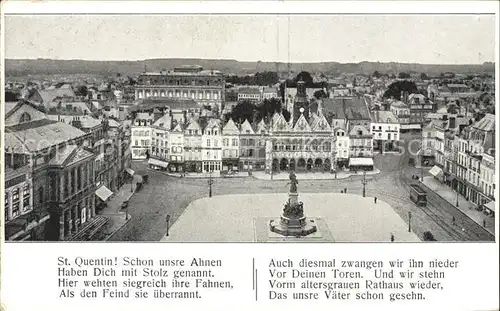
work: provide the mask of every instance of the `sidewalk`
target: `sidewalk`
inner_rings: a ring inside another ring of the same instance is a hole
[[[336,174],[328,172],[304,173],[300,173],[294,172],[297,176],[298,180],[327,180],[344,179],[348,178],[352,176],[363,176],[363,171],[354,172],[346,171],[341,171]],[[254,178],[264,180],[271,180],[271,179],[271,175],[266,173],[262,171],[257,171],[252,174]],[[274,173],[272,180],[289,180],[289,172],[282,172],[280,173]],[[367,171],[366,174],[367,176],[379,174],[381,171],[375,168],[373,171]]]
[[[485,229],[494,235],[495,233],[495,222],[494,218],[486,215],[482,212],[475,209],[476,207],[474,204],[466,200],[463,196],[459,195],[458,198],[459,205],[457,208],[477,223],[483,228],[483,220],[487,221]],[[456,206],[457,195],[455,191],[449,187],[441,183],[433,177],[425,176],[423,180],[423,184],[435,192],[444,199],[454,206]]]
[[[130,183],[125,183],[118,191],[114,193],[112,197],[108,200],[107,205],[98,215],[105,217],[109,219],[108,223],[103,230],[102,235],[104,236],[104,240],[108,240],[111,236],[126,224],[131,218],[130,214],[126,220],[126,212],[121,210],[122,203],[129,200],[135,192],[136,182],[140,181],[140,176],[135,175],[133,179],[132,187]]]

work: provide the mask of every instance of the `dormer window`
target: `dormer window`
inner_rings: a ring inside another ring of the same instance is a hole
[[[31,115],[25,112],[20,116],[20,123],[24,123],[32,121],[31,120]]]

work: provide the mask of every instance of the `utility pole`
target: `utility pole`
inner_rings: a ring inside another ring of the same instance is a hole
[[[367,196],[366,195],[366,190],[365,188],[367,183],[366,178],[366,172],[364,169],[363,174],[363,180],[361,182],[363,186],[363,197]]]

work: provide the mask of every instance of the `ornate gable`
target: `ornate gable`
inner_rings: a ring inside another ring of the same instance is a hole
[[[323,114],[321,114],[315,118],[314,121],[312,128],[312,131],[317,132],[327,132],[331,131],[331,128]]]
[[[255,133],[251,125],[248,120],[244,120],[246,121],[241,125],[240,133],[243,134],[255,134]]]
[[[180,123],[179,123],[173,128],[172,132],[177,132],[179,133],[183,131],[182,127]]]
[[[286,121],[282,114],[276,114],[277,116],[275,119],[273,116],[273,123],[272,127],[273,131],[278,132],[287,132],[291,130],[291,128],[288,122],[286,122]]]
[[[311,128],[304,115],[302,113],[301,115],[295,124],[294,128],[292,129],[296,132],[310,132],[311,130]]]
[[[232,134],[235,135],[239,134],[239,130],[238,128],[232,119],[230,118],[229,120],[223,128],[222,132],[223,132],[224,135]]]
[[[264,121],[265,120],[261,120],[257,125],[256,129],[256,133],[261,134],[268,134],[268,130],[266,125]]]
[[[190,130],[196,130],[200,131],[201,134],[201,128],[199,124],[196,120],[192,119],[190,120],[192,121],[190,121],[188,126],[186,127],[185,131]]]

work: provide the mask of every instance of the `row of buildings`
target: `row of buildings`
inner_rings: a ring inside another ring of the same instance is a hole
[[[489,204],[489,208],[493,212],[496,191],[495,174],[495,150],[496,146],[495,125],[495,117],[492,113],[476,118],[469,116],[457,114],[449,114],[445,120],[433,120],[423,129],[423,158],[435,165],[430,172],[442,182],[452,188],[478,207]]]
[[[390,111],[370,111],[364,97],[345,97],[311,101],[304,83],[300,80],[292,101],[288,105],[292,115],[288,121],[281,113],[276,113],[271,117],[251,122],[247,120],[235,121],[230,118],[226,122],[216,116],[208,117],[200,115],[202,111],[196,103],[159,98],[151,98],[143,100],[132,109],[131,144],[133,159],[147,159],[152,167],[173,172],[218,173],[233,170],[259,170],[274,171],[285,170],[308,171],[334,171],[345,168],[356,169],[373,169],[373,153],[397,150],[399,138],[399,121]]]
[[[52,113],[41,112],[39,105],[31,102],[23,101],[16,103],[5,103],[5,191],[4,195],[5,227],[5,240],[70,240],[83,228],[101,220],[97,215],[104,202],[125,182],[131,161],[129,129],[123,124],[111,119],[97,119],[88,114],[64,113],[60,110]]]

